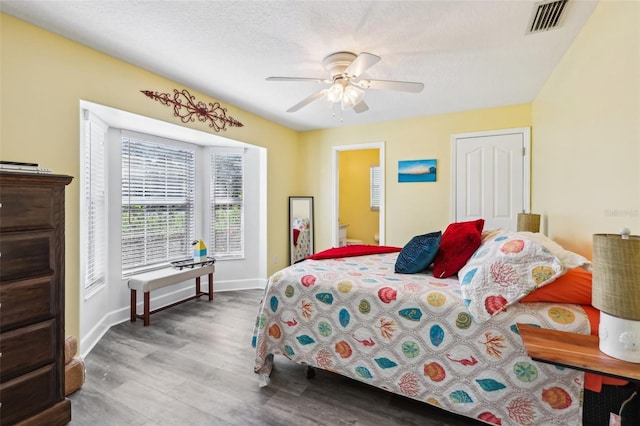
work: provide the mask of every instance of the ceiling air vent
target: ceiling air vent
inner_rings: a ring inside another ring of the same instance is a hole
[[[556,28],[558,27],[568,0],[556,0],[554,1],[547,1],[536,3],[535,6],[528,29],[528,33],[534,33],[541,32]]]

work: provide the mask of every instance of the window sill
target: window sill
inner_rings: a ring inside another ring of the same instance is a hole
[[[89,287],[90,288],[85,288],[84,300],[86,301],[90,299],[103,290],[106,286],[105,282],[100,282],[102,283],[95,284]]]
[[[216,260],[216,262],[221,261],[241,260],[245,260],[245,256],[244,255],[241,255],[237,256],[214,256],[214,257]]]

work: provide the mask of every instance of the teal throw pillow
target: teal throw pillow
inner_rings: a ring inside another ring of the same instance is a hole
[[[440,231],[430,233],[413,237],[402,249],[397,258],[395,265],[395,273],[411,274],[423,271],[429,267],[434,260],[437,254],[442,234]]]

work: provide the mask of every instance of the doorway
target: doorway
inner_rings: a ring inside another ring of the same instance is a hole
[[[530,128],[517,128],[484,132],[459,134],[452,135],[452,221],[456,222],[484,218],[486,229],[505,228],[515,231],[517,223],[517,214],[530,209]]]
[[[333,201],[332,216],[332,246],[337,247],[344,243],[345,237],[344,232],[348,233],[348,228],[344,229],[341,236],[340,207],[340,152],[349,151],[370,150],[375,149],[378,151],[379,194],[378,227],[377,226],[378,245],[384,245],[385,241],[384,222],[385,224],[385,210],[384,206],[385,194],[384,186],[385,180],[384,142],[374,142],[365,144],[334,146],[332,156],[332,187],[333,191],[332,196]]]

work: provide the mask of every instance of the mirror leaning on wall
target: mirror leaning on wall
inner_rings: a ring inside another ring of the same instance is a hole
[[[289,196],[289,235],[290,257],[290,264],[293,264],[301,260],[314,253],[314,209],[312,196]]]

